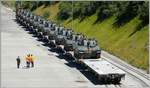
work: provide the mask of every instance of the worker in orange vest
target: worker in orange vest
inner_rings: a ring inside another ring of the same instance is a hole
[[[26,67],[29,68],[30,66],[30,55],[31,54],[27,55],[26,60]]]
[[[30,58],[31,67],[34,67],[34,57],[31,53]]]

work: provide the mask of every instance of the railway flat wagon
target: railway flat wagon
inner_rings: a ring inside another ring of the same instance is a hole
[[[107,61],[103,59],[84,59],[80,61],[89,69],[89,70],[93,72],[100,82],[105,83],[119,84],[122,79],[125,79],[125,72],[112,64]]]

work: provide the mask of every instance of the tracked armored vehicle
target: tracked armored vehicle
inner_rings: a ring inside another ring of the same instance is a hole
[[[38,22],[36,33],[37,31],[37,36],[39,39],[40,40],[44,39],[43,38],[43,33],[45,24],[45,20],[41,18],[39,24]]]
[[[56,38],[55,29],[56,24],[49,22],[48,24],[48,28],[49,29],[45,30],[47,34],[47,36],[44,36],[49,40],[47,42],[48,46],[52,47],[50,48],[54,47],[52,48],[56,47],[55,38]]]
[[[67,33],[65,38],[64,49],[66,51],[73,51],[74,49],[73,48],[73,44],[75,44],[75,38],[76,34],[71,30],[69,30],[71,29],[67,30]]]
[[[56,50],[62,53],[63,51],[64,53],[64,46],[63,46],[65,42],[65,39],[67,30],[64,29],[64,27],[57,27],[56,25],[55,30],[55,35],[57,35],[55,38],[56,46]]]
[[[27,11],[22,9],[21,9],[18,17],[20,17],[18,19],[20,24],[23,25],[24,25],[24,24],[25,18],[24,20],[26,13],[27,15]]]
[[[101,52],[101,51],[96,41],[97,40],[92,39],[88,39],[84,38],[86,39],[79,39],[77,40],[78,42],[74,44],[74,55],[76,59],[76,60],[83,59],[88,59],[90,58],[93,59],[91,58],[95,59],[100,58]]]
[[[45,21],[45,25],[42,32],[43,32],[43,43],[44,41],[47,45],[49,41],[49,38],[48,38],[50,34],[49,32],[50,32],[52,25],[52,23],[48,21]]]
[[[40,23],[41,19],[39,16],[34,16],[34,20],[32,24],[33,26],[31,30],[31,32],[37,36],[38,34],[38,24]]]
[[[57,36],[55,40],[56,40],[56,44],[59,45],[63,45],[65,43],[65,39],[67,30],[64,29],[64,27],[56,27],[55,26],[56,30],[55,32]]]
[[[27,27],[28,23],[29,25],[30,14],[32,14],[28,11],[25,11],[25,14],[23,14],[23,22],[22,23],[24,27]]]

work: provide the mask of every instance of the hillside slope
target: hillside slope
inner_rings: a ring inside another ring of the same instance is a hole
[[[50,17],[49,15],[48,19],[58,23],[62,24],[66,27],[72,28],[73,29],[77,32],[83,33],[89,37],[93,37],[97,39],[101,48],[119,57],[123,60],[131,64],[132,65],[145,70],[148,69],[148,35],[149,37],[148,25],[143,28],[142,30],[138,31],[132,35],[132,34],[136,29],[137,25],[141,22],[138,18],[138,16],[137,16],[126,24],[125,25],[118,28],[119,27],[114,27],[113,25],[116,19],[116,17],[115,16],[111,16],[111,17],[101,22],[94,24],[97,18],[97,15],[95,14],[89,17],[88,17],[82,21],[81,22],[79,18],[72,20],[71,18],[63,21],[57,20],[57,15],[59,11],[59,7],[58,7],[60,3],[57,3],[57,4],[45,7],[46,6],[41,6],[34,11],[34,13],[39,15],[43,16],[44,13],[48,11],[50,13]]]

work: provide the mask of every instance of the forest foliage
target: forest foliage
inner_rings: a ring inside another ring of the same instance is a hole
[[[59,12],[57,18],[60,20],[65,20],[69,18],[74,18],[72,19],[80,18],[82,22],[85,18],[94,14],[97,14],[97,20],[94,22],[96,23],[100,22],[112,16],[116,16],[116,21],[113,25],[119,27],[125,24],[135,17],[138,16],[140,17],[138,18],[142,21],[137,28],[137,29],[135,32],[138,30],[142,29],[144,26],[149,24],[149,2],[147,1],[83,1],[73,1],[75,2],[69,1],[62,1],[59,6],[60,11]],[[60,1],[27,1],[22,3],[22,7],[25,9],[29,9],[32,11],[39,7],[39,6],[44,5],[46,6],[53,5],[59,2]]]

